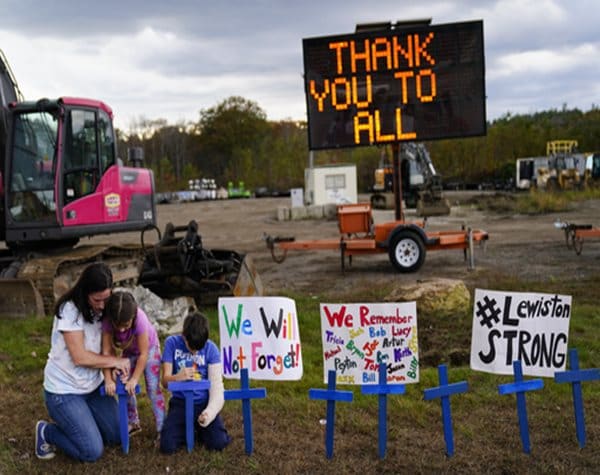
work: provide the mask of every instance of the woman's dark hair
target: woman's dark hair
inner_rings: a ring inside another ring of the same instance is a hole
[[[59,298],[55,306],[55,314],[57,318],[61,318],[60,311],[63,304],[68,301],[72,301],[83,317],[86,322],[93,323],[95,318],[88,301],[88,296],[93,293],[101,292],[107,289],[111,289],[113,284],[113,279],[111,269],[104,263],[98,262],[89,265],[84,269],[74,286]]]
[[[188,314],[185,319],[183,325],[183,331],[182,333],[190,349],[194,351],[201,350],[205,345],[209,335],[209,325],[208,320],[205,315],[204,315],[198,311],[193,311]]]

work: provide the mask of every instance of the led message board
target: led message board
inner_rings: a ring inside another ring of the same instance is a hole
[[[417,141],[482,135],[486,134],[483,21],[468,22],[389,29],[343,35],[303,39],[303,48],[310,150],[349,147],[413,140]]]

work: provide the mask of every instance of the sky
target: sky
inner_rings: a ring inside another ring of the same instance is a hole
[[[132,130],[144,120],[164,119],[172,125],[199,120],[201,112],[232,96],[239,96],[257,103],[271,121],[307,119],[303,78],[302,39],[354,32],[356,24],[428,18],[435,24],[483,20],[484,37],[487,121],[491,121],[507,114],[533,113],[549,109],[576,108],[586,111],[600,104],[600,2],[596,0],[437,0],[414,2],[402,0],[96,0],[0,0],[0,45],[26,99],[55,98],[62,96],[90,97],[104,101],[113,108],[116,126],[125,131]]]

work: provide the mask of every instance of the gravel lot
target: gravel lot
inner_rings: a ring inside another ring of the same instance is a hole
[[[585,242],[582,254],[578,256],[566,246],[564,232],[555,228],[553,223],[558,219],[574,223],[600,225],[600,200],[578,203],[574,209],[566,213],[532,216],[482,213],[473,206],[463,204],[466,197],[464,193],[448,192],[447,196],[453,205],[450,216],[428,218],[427,230],[456,230],[464,226],[489,232],[489,240],[483,248],[475,247],[475,270],[469,270],[462,251],[434,251],[427,253],[425,264],[417,273],[399,274],[393,268],[386,253],[354,257],[352,267],[342,274],[339,254],[335,251],[290,251],[282,264],[275,263],[266,247],[263,235],[280,236],[293,236],[297,239],[338,238],[339,234],[336,220],[277,221],[277,207],[290,205],[290,198],[269,198],[166,204],[158,205],[158,219],[161,230],[168,221],[183,225],[194,218],[198,223],[205,248],[227,248],[252,255],[268,295],[277,295],[283,288],[318,295],[324,292],[348,289],[353,286],[380,285],[394,279],[410,282],[437,277],[461,278],[469,286],[482,286],[490,276],[518,277],[533,281],[540,281],[582,278],[594,272],[600,258],[600,239]],[[139,235],[135,233],[97,237],[89,241],[96,243],[139,242]],[[391,221],[395,218],[393,210],[373,210],[375,223]],[[412,210],[406,210],[406,220],[417,219]],[[368,201],[368,195],[360,195],[359,201]]]

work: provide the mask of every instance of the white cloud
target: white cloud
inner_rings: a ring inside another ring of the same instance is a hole
[[[515,45],[517,48],[530,49],[532,44],[537,44],[540,32],[544,34],[554,34],[567,26],[569,21],[567,3],[554,0],[501,0],[494,3],[491,7],[485,6],[475,11],[487,20],[485,28],[486,36],[490,41]]]
[[[35,0],[6,0],[0,4],[0,42],[25,96],[31,99],[69,95],[98,98],[108,103],[115,110],[115,123],[126,129],[133,118],[167,119],[171,124],[182,120],[197,120],[200,109],[211,107],[229,96],[238,95],[257,102],[271,120],[307,118],[302,78],[302,38],[352,32],[357,23],[401,20],[432,17],[434,24],[483,19],[485,40],[487,108],[489,120],[516,109],[524,112],[559,107],[564,103],[585,109],[600,101],[600,73],[597,0],[444,0],[411,5],[395,0],[380,0],[376,6],[357,0],[282,2],[273,0],[213,2],[204,4],[191,0],[172,2],[106,0],[101,3],[54,1],[52,7],[34,8]]]
[[[488,79],[494,80],[509,77],[515,75],[528,74],[532,75],[560,73],[570,71],[575,71],[589,64],[593,64],[597,59],[600,53],[598,44],[586,43],[573,48],[564,48],[556,50],[538,50],[519,52],[506,54],[499,57],[493,62],[492,67],[488,69],[487,74]]]

